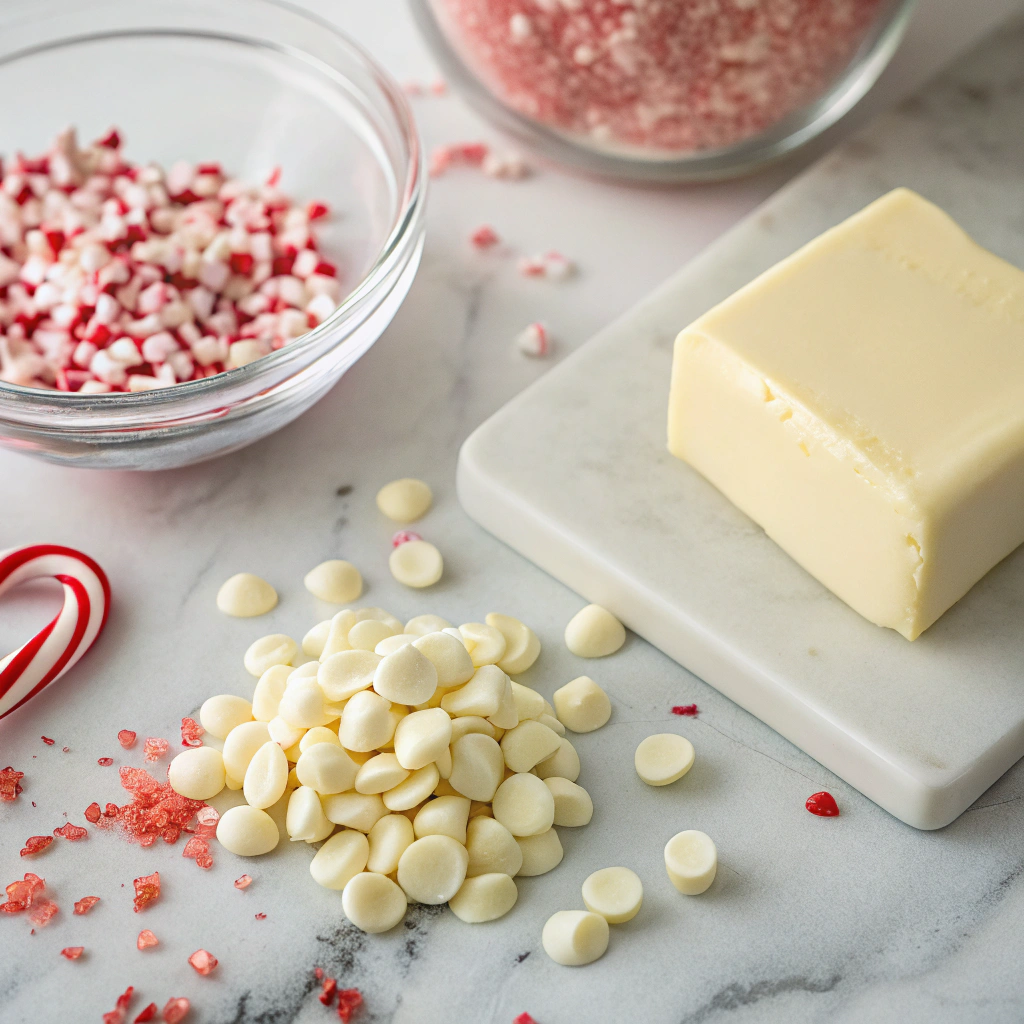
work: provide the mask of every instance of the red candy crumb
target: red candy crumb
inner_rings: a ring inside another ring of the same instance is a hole
[[[137,940],[137,949],[144,950],[153,947],[159,944],[159,940],[151,930],[147,929],[143,929],[139,934]]]
[[[156,1003],[151,1003],[142,1010],[134,1019],[134,1024],[147,1024],[155,1019],[159,1011]]]
[[[199,949],[188,958],[189,963],[198,974],[205,976],[209,975],[218,965],[218,961],[214,956],[204,949]]]
[[[322,202],[312,201],[307,206],[307,220],[314,221],[328,216],[330,211],[328,206]]]
[[[256,920],[265,920],[267,915],[261,912],[259,912],[254,915]]]
[[[475,230],[470,236],[470,242],[476,248],[482,250],[490,248],[499,243],[500,239],[494,229],[488,225],[482,225]]]
[[[537,1024],[534,1018],[527,1012],[523,1012],[514,1019],[513,1024]]]
[[[82,840],[88,836],[88,830],[83,827],[77,826],[69,822],[63,826],[53,830],[53,834],[74,842]]]
[[[135,895],[133,900],[135,913],[142,911],[159,897],[161,885],[159,872],[155,872],[151,875],[142,876],[133,880]]]
[[[698,708],[696,704],[674,706],[670,709],[673,715],[695,717],[698,715]]]
[[[102,757],[97,760],[97,764],[101,766],[110,766],[114,764],[113,758],[107,757]]]
[[[129,749],[133,747],[137,739],[137,733],[126,729],[122,729],[117,733],[117,738],[121,746],[125,749]]]
[[[80,916],[86,914],[100,901],[100,897],[96,896],[86,896],[74,903],[74,914]]]
[[[47,745],[50,746],[54,745],[56,741],[53,739],[45,736],[41,736],[42,741]]]
[[[20,854],[23,857],[41,852],[47,848],[53,841],[53,836],[32,836],[27,839],[25,847],[21,849]]]
[[[209,845],[206,839],[195,834],[187,842],[183,851],[183,857],[195,860],[198,866],[205,869],[209,869],[213,864],[213,859],[209,851]]]
[[[115,1009],[103,1014],[103,1024],[124,1024],[127,1014],[127,1010],[133,996],[134,990],[133,986],[129,986],[118,998],[116,1002]]]
[[[45,880],[28,871],[22,880],[16,880],[6,886],[7,901],[0,905],[0,913],[13,914],[22,912],[34,905],[40,899],[45,887]]]
[[[188,999],[183,997],[171,998],[163,1008],[162,1015],[165,1024],[176,1024],[184,1019],[190,1008],[190,1003]]]
[[[807,810],[811,813],[820,816],[838,816],[840,812],[837,804],[833,796],[825,790],[811,795],[807,800],[805,804]]]
[[[188,747],[197,747],[202,745],[201,738],[205,731],[195,720],[189,717],[186,717],[181,720],[181,729],[182,745]]]
[[[39,927],[44,927],[57,914],[59,909],[56,903],[47,899],[33,900],[28,909],[28,917],[31,923]]]
[[[66,753],[70,752],[70,747],[66,746],[65,746],[63,747],[62,748],[62,752]]]
[[[169,748],[169,742],[161,738],[150,737],[145,740],[143,750],[145,761],[154,762],[165,756]]]
[[[422,540],[422,536],[413,531],[402,530],[395,533],[392,538],[392,547],[396,548],[406,543]]]
[[[548,331],[542,323],[536,322],[526,327],[515,339],[516,346],[523,354],[533,357],[543,357],[547,355],[550,349],[550,341]]]
[[[76,960],[81,957],[84,951],[84,947],[80,946],[73,947],[64,947],[59,954],[69,960]]]
[[[20,782],[24,777],[24,773],[16,770],[9,766],[0,771],[0,801],[13,802],[23,790]]]
[[[251,876],[247,874],[244,874],[234,881],[234,886],[236,889],[243,890],[247,888],[253,881]]]
[[[437,177],[444,173],[450,168],[456,166],[482,167],[490,149],[485,143],[458,143],[445,146],[436,147],[431,154],[429,165],[429,172],[432,177]]]
[[[94,824],[99,821],[101,814],[101,810],[98,803],[94,802],[88,806],[84,812],[84,815],[87,821]]]
[[[337,990],[337,982],[335,978],[325,977],[322,982],[322,990],[318,998],[323,1005],[328,1006],[332,1004]]]
[[[361,992],[355,988],[338,990],[337,995],[337,1016],[346,1024],[351,1020],[353,1013],[363,1004],[363,998]]]

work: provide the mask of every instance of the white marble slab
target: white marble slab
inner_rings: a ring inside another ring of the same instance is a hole
[[[917,97],[901,105],[791,184],[644,301],[484,424],[466,442],[460,459],[459,492],[464,509],[482,525],[582,595],[609,608],[635,631],[758,717],[904,822],[927,830],[947,825],[1024,754],[1024,549],[1004,561],[915,643],[867,622],[806,573],[701,476],[666,452],[665,427],[672,340],[682,327],[796,248],[895,186],[911,186],[950,212],[976,239],[1017,264],[1024,265],[1024,237],[1019,220],[1009,216],[1024,186],[1024,96],[1017,87],[1024,58],[1024,24],[1018,23]]]

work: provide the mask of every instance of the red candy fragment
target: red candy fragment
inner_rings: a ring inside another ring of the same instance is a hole
[[[243,890],[247,888],[252,882],[251,876],[247,874],[244,874],[234,881],[234,885],[236,889]]]
[[[100,897],[96,896],[86,896],[74,903],[74,914],[79,916],[86,914],[100,901]]]
[[[142,950],[153,947],[159,944],[159,940],[151,930],[147,929],[143,929],[139,934],[137,940],[137,949]]]
[[[136,743],[137,733],[126,729],[122,729],[117,733],[117,738],[121,746],[125,749],[130,749]]]
[[[169,748],[169,742],[161,738],[150,737],[145,740],[143,750],[145,761],[154,762],[165,756]]]
[[[322,990],[318,998],[323,1005],[328,1006],[332,1004],[337,990],[337,983],[336,979],[329,977],[325,977],[322,982]]]
[[[321,202],[315,201],[311,201],[307,207],[307,219],[310,221],[321,219],[329,215],[329,209],[327,205]]]
[[[190,1008],[190,1003],[188,999],[183,997],[170,998],[164,1007],[162,1013],[163,1020],[168,1024],[176,1024],[184,1019]]]
[[[0,801],[9,802],[13,802],[23,790],[19,780],[24,779],[24,773],[16,770],[9,766],[0,771]]]
[[[84,839],[88,836],[88,830],[83,827],[77,826],[69,822],[63,826],[53,830],[53,834],[74,842]]]
[[[514,1019],[513,1024],[537,1024],[534,1018],[527,1012],[523,1012]]]
[[[64,947],[59,954],[69,960],[75,960],[81,957],[85,947],[79,946],[74,947]]]
[[[0,905],[0,912],[10,914],[22,912],[35,902],[45,888],[45,880],[28,871],[22,880],[16,880],[6,886],[7,901]]]
[[[837,804],[833,796],[825,790],[811,795],[807,800],[805,804],[807,810],[811,813],[820,816],[838,816],[840,812]]]
[[[186,717],[181,720],[181,729],[182,745],[188,747],[197,747],[202,745],[201,738],[205,731],[195,720],[189,717]]]
[[[156,1003],[151,1003],[142,1010],[134,1019],[134,1024],[147,1024],[155,1019],[159,1011]]]
[[[99,821],[101,814],[101,810],[97,802],[92,802],[83,813],[87,821],[94,824]]]
[[[142,911],[159,897],[161,885],[159,872],[146,876],[142,876],[133,880],[134,889],[136,894],[133,900],[135,913]]]
[[[123,1024],[126,1019],[127,1010],[133,996],[134,990],[133,986],[129,986],[118,998],[116,1002],[115,1009],[103,1014],[103,1024]]]
[[[47,848],[53,841],[53,836],[31,836],[26,841],[25,847],[21,849],[20,854],[22,857],[41,852]]]
[[[261,912],[259,912],[254,915],[256,920],[265,920],[267,915]]]
[[[97,764],[101,766],[110,766],[114,764],[113,758],[107,757],[102,757],[97,760]]]
[[[680,716],[685,716],[696,717],[698,713],[698,708],[696,704],[673,706],[671,709],[672,714]]]
[[[480,225],[470,236],[470,242],[476,248],[482,250],[487,249],[492,247],[500,242],[500,238],[491,226],[487,225]]]
[[[41,736],[42,741],[47,745],[50,746],[54,745],[56,741],[53,739],[45,736]]]
[[[406,543],[423,540],[422,536],[413,531],[402,530],[395,533],[392,538],[392,547],[396,548]]]
[[[28,908],[28,917],[32,924],[38,927],[44,927],[58,912],[58,907],[56,903],[47,899],[35,899]]]
[[[204,976],[208,975],[218,966],[218,961],[214,956],[204,949],[199,949],[192,954],[188,959],[189,963],[197,973]]]
[[[360,991],[355,988],[338,990],[337,995],[337,1016],[346,1024],[351,1020],[353,1013],[363,1004],[363,998]]]
[[[213,864],[213,859],[209,852],[209,845],[206,839],[197,835],[193,835],[187,842],[183,851],[183,857],[190,859],[195,859],[198,866],[205,869],[209,869]]]

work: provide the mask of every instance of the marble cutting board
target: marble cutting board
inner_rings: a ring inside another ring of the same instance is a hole
[[[897,185],[911,186],[948,211],[978,242],[1019,266],[1024,264],[1024,18],[1011,24],[928,86],[798,178],[651,295],[483,424],[461,449],[458,483],[462,506],[480,524],[587,599],[605,605],[636,632],[751,712],[892,814],[918,829],[938,829],[956,818],[1024,754],[1024,547],[1006,559],[915,643],[868,623],[806,573],[704,479],[665,450],[665,424],[672,341],[679,329],[799,246]]]

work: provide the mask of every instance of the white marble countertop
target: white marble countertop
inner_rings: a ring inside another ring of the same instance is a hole
[[[132,1016],[149,1002],[187,995],[195,1024],[278,1024],[335,1019],[315,999],[314,965],[366,995],[359,1022],[505,1024],[527,1010],[542,1024],[633,1019],[654,1024],[780,1021],[1012,1022],[1024,1018],[1019,918],[1024,909],[1024,772],[1018,765],[952,826],[921,834],[895,820],[703,683],[634,637],[612,658],[592,666],[570,656],[559,637],[580,599],[470,523],[454,500],[453,471],[460,442],[483,418],[657,284],[807,163],[807,153],[759,175],[723,185],[648,191],[581,180],[548,169],[512,185],[464,174],[436,181],[430,201],[427,250],[419,279],[389,332],[314,410],[264,443],[205,466],[154,475],[74,472],[0,452],[0,547],[42,540],[82,547],[108,570],[117,598],[105,636],[77,671],[0,726],[0,762],[27,772],[22,799],[0,806],[0,884],[33,870],[46,878],[62,912],[34,936],[19,916],[0,920],[0,1019],[6,1024],[98,1020],[128,984],[137,986]],[[141,765],[140,752],[119,749],[117,729],[176,739],[178,721],[216,691],[252,692],[240,656],[250,639],[276,629],[298,635],[326,612],[300,586],[305,569],[331,555],[355,560],[367,579],[366,601],[406,616],[431,609],[458,623],[501,609],[531,622],[545,646],[530,679],[545,695],[584,670],[594,674],[614,699],[612,722],[576,743],[596,810],[590,827],[561,831],[567,856],[556,872],[522,882],[518,907],[496,924],[470,928],[438,909],[413,908],[404,927],[384,936],[363,936],[345,922],[338,898],[309,880],[307,847],[285,843],[268,858],[244,864],[218,848],[209,873],[181,857],[182,844],[141,849],[102,832],[75,846],[60,840],[31,863],[17,855],[24,839],[80,817],[89,802],[122,801],[115,773],[95,759]],[[558,968],[540,950],[540,928],[550,911],[580,907],[579,885],[591,870],[616,862],[631,865],[646,883],[645,907],[632,924],[615,928],[607,957],[584,970]],[[905,46],[851,125],[906,92],[1020,3],[923,0]],[[379,484],[405,473],[429,479],[438,499],[421,530],[445,552],[447,572],[441,585],[420,596],[401,589],[386,572],[391,529],[372,505]],[[398,0],[316,2],[315,9],[347,28],[402,78],[430,79],[435,72]],[[665,839],[687,826],[708,831],[720,848],[720,876],[706,896],[687,900],[669,887],[660,858]],[[662,791],[645,788],[632,773],[632,750],[643,735],[671,728],[692,738],[699,757],[687,779]],[[521,279],[510,257],[474,254],[464,237],[479,223],[489,222],[522,254],[557,248],[580,262],[580,276],[561,285]],[[219,582],[240,569],[258,572],[279,586],[281,605],[262,621],[228,620],[212,611]],[[495,135],[454,97],[415,101],[426,145]],[[12,647],[53,613],[55,596],[42,591],[0,601],[0,648]],[[552,361],[529,361],[511,349],[510,337],[535,318],[547,321],[557,342]],[[161,900],[141,916],[131,913],[131,879],[155,869],[165,881]],[[815,819],[802,808],[808,794],[826,787],[843,808],[839,819]],[[214,975],[198,978],[185,959],[201,946],[221,959]],[[92,893],[103,901],[88,917],[73,917],[71,902]],[[154,951],[137,952],[134,937],[146,926],[162,940]],[[696,720],[672,718],[669,705],[694,702],[701,708]],[[70,964],[57,955],[67,945],[85,945],[83,959]],[[230,883],[246,869],[255,883],[240,893]]]

